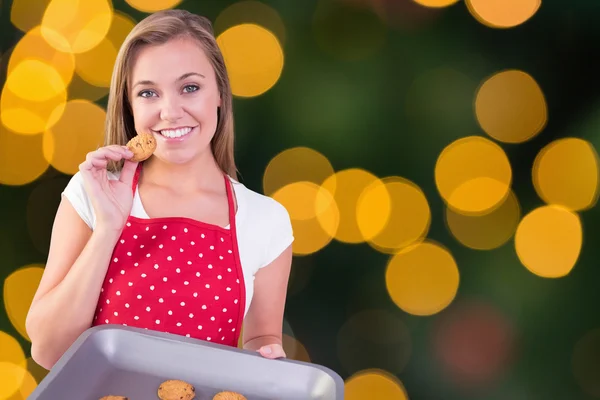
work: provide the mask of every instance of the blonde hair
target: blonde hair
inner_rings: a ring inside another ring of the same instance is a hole
[[[182,37],[190,37],[197,40],[205,52],[215,72],[217,84],[221,99],[221,105],[218,111],[218,120],[215,134],[211,142],[211,149],[218,165],[223,172],[237,180],[237,170],[234,158],[234,126],[231,88],[224,60],[215,38],[211,22],[207,18],[182,10],[167,10],[154,13],[139,22],[132,30],[126,38],[120,49],[115,62],[109,94],[105,127],[105,145],[123,145],[136,135],[133,116],[129,101],[128,87],[133,60],[137,52],[142,46],[163,44],[172,39]],[[120,170],[122,163],[110,163],[109,169],[113,171]]]

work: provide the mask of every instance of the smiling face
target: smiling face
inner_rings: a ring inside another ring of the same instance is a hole
[[[210,144],[216,130],[218,119],[217,109],[221,103],[219,90],[212,65],[198,42],[190,37],[175,38],[161,45],[148,45],[140,48],[134,60],[130,81],[129,95],[136,133],[153,133],[157,141],[157,146],[154,156],[167,163],[184,164],[194,160],[203,153],[211,151]]]

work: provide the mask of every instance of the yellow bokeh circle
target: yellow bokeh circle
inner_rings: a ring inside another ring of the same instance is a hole
[[[422,240],[428,233],[431,220],[431,212],[427,199],[422,191],[416,184],[402,177],[389,177],[376,181],[366,188],[359,199],[357,209],[357,221],[362,234],[372,247],[380,251],[388,253],[392,253]]]
[[[67,92],[65,91],[47,101],[41,102],[34,102],[21,98],[15,94],[5,85],[3,88],[0,101],[0,118],[3,125],[12,131],[20,134],[33,135],[39,134],[52,127],[61,117],[66,105],[67,97]]]
[[[44,156],[54,168],[66,174],[72,175],[76,173],[80,164],[84,161],[87,153],[95,150],[102,145],[104,136],[105,110],[99,106],[86,100],[76,99],[68,102],[60,120],[49,130],[44,133],[43,148]]]
[[[24,365],[26,359],[25,354],[21,346],[17,340],[6,332],[0,331],[0,361],[3,362],[19,365]]]
[[[521,143],[531,139],[540,133],[546,125],[548,116],[547,106],[544,94],[535,80],[527,73],[517,70],[510,70],[497,73],[486,80],[478,90],[475,101],[475,111],[478,122],[483,130],[490,136],[499,141],[507,143]]]
[[[362,169],[352,168],[337,172],[326,179],[322,186],[327,192],[331,193],[339,210],[339,226],[335,234],[335,239],[342,242],[349,243],[360,243],[366,240],[358,222],[359,215],[357,211],[360,199],[364,191],[368,188],[383,187],[381,180],[371,173]],[[370,233],[377,232],[378,227],[383,228],[385,224],[381,222],[383,218],[387,219],[387,215],[384,208],[383,214],[378,210],[367,210],[360,215],[361,219],[367,218],[369,214],[377,220],[372,222],[369,231]],[[375,189],[377,193],[380,190]]]
[[[344,400],[364,400],[368,399],[403,400],[408,400],[409,397],[403,385],[396,377],[385,371],[376,369],[364,370],[353,375],[345,381],[344,396]]]
[[[78,54],[89,51],[100,43],[105,37],[111,24],[113,12],[112,1],[108,0],[51,0],[47,7],[41,22],[41,32],[46,41],[53,47],[61,52]]]
[[[71,82],[75,68],[75,58],[73,54],[68,52],[67,53],[59,51],[49,45],[42,35],[41,28],[39,25],[29,31],[19,40],[11,54],[7,71],[7,75],[11,74],[13,70],[25,60],[36,60],[40,61],[56,70],[62,79],[63,86],[67,85]]]
[[[413,0],[417,3],[423,6],[427,7],[436,8],[440,8],[447,7],[454,4],[458,2],[460,0]]]
[[[274,86],[281,76],[284,64],[284,54],[277,37],[270,31],[258,25],[245,23],[231,27],[217,37],[217,42],[223,54],[230,79],[232,92],[235,96],[244,97],[253,97],[261,95]]]
[[[521,216],[520,206],[515,194],[511,191],[505,201],[498,207],[487,214],[481,215],[465,215],[459,214],[448,208],[446,210],[446,222],[449,230],[456,239],[463,245],[473,249],[482,250],[490,250],[501,246],[508,242],[515,232]]]
[[[152,13],[154,12],[173,8],[180,4],[182,0],[125,0],[130,6],[140,11],[148,13]]]
[[[87,52],[76,54],[76,73],[86,82],[97,87],[109,87],[111,82],[112,74],[118,51],[126,37],[135,26],[135,21],[130,17],[115,10],[107,36],[96,46]]]
[[[220,33],[233,26],[245,23],[254,23],[267,29],[275,34],[282,45],[285,43],[286,33],[285,25],[277,10],[261,1],[251,0],[242,0],[234,3],[225,9],[219,14],[214,23],[214,32]]]
[[[556,204],[561,205],[573,211],[582,211],[592,207],[597,203],[599,188],[599,166],[598,155],[593,145],[587,141],[579,138],[564,138],[552,142],[541,150],[534,161],[533,174],[533,181],[537,194],[548,204]]]
[[[472,215],[479,215],[487,213],[504,201],[508,195],[512,181],[512,169],[507,156],[502,148],[488,139],[478,136],[469,136],[455,141],[446,147],[439,156],[435,168],[435,182],[441,196],[450,208],[457,213]]]
[[[530,271],[539,276],[549,278],[558,278],[567,275],[574,267],[579,257],[582,245],[583,234],[581,222],[578,215],[561,206],[549,205],[534,209],[521,220],[515,234],[515,246],[518,257],[523,265]]]
[[[42,150],[42,135],[22,135],[14,133],[0,126],[0,184],[13,186],[24,185],[32,182],[39,178],[49,167],[48,161],[44,158]]]
[[[457,293],[459,285],[459,270],[453,257],[448,250],[437,244],[427,240],[400,251],[391,258],[387,266],[385,277],[388,294],[394,303],[401,309],[410,314],[421,316],[428,316],[436,314],[446,308],[454,299]]]
[[[296,182],[305,181],[314,183],[320,185],[335,172],[330,162],[322,153],[307,147],[294,147],[283,151],[275,156],[268,164],[263,175],[263,191],[265,195],[269,196],[284,186]]]
[[[541,5],[541,0],[464,0],[471,15],[481,23],[489,27],[496,28],[511,28],[522,24],[535,15]]]
[[[3,290],[3,299],[8,316],[10,321],[17,331],[26,339],[30,340],[27,334],[25,324],[26,318],[34,296],[42,277],[44,270],[44,266],[35,264],[21,268],[11,273],[5,280]]]
[[[34,102],[40,102],[47,101],[56,97],[66,90],[66,86],[57,70],[52,66],[42,61],[33,59],[28,59],[20,62],[7,77],[5,85],[14,94],[26,100]]]
[[[311,182],[303,181],[286,185],[274,193],[272,197],[286,208],[290,216],[295,238],[292,248],[295,255],[305,255],[314,253],[320,250],[330,243],[338,229],[340,218],[338,207],[330,192]]]

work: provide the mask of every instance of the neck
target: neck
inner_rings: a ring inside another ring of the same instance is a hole
[[[219,167],[211,151],[209,150],[201,156],[186,163],[179,164],[169,163],[156,157],[152,157],[144,163],[142,175],[143,175],[143,180],[154,185],[171,188],[177,191],[183,191],[212,190],[223,185],[223,172]]]

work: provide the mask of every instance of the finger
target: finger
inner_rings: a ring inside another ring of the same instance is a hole
[[[122,182],[130,186],[132,185],[134,176],[135,176],[136,169],[139,163],[138,162],[134,162],[127,160],[125,160],[123,167],[122,167],[119,179]]]
[[[286,357],[286,355],[281,345],[276,344],[272,344],[270,345],[266,345],[260,348],[258,351],[263,357],[271,359]]]

